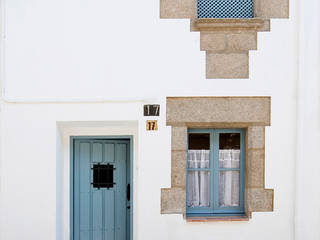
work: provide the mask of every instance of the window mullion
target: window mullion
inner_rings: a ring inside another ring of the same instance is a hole
[[[213,165],[214,169],[213,188],[213,207],[214,207],[213,211],[214,211],[218,208],[219,194],[219,167],[218,163],[219,157],[219,136],[216,130],[213,130],[213,154]]]
[[[213,136],[213,130],[211,130],[210,133],[210,207],[213,214],[214,206],[214,176],[215,178],[214,169],[214,156],[213,141],[214,143]]]

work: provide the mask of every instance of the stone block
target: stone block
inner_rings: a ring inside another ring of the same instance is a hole
[[[248,147],[249,149],[252,148],[264,149],[265,145],[265,127],[263,126],[250,126],[252,127],[248,127],[247,135],[248,143]]]
[[[183,214],[185,213],[186,205],[186,194],[185,189],[179,188],[164,188],[166,189],[161,189],[161,214]]]
[[[200,32],[200,49],[203,51],[207,51],[224,50],[226,45],[226,36],[224,33],[210,32]]]
[[[196,16],[196,0],[160,0],[160,18],[178,19],[183,18],[195,18]]]
[[[249,60],[248,51],[243,52],[235,53],[224,53],[206,52],[206,79],[224,79],[229,78],[231,79],[240,78],[242,79],[249,78]]]
[[[174,127],[174,125],[171,129],[172,134],[171,137],[171,149],[174,150],[179,150],[186,151],[187,145],[187,127],[183,126],[184,127]]]
[[[186,151],[172,151],[171,158],[171,186],[174,187],[180,187],[185,188],[186,182]]]
[[[248,202],[248,211],[253,212],[272,212],[273,210],[273,205],[274,193],[273,189],[250,188],[246,190],[246,198]]]
[[[247,153],[246,166],[246,174],[245,172],[246,180],[246,186],[250,188],[264,188],[265,180],[265,154],[263,149],[261,150],[251,150],[249,149]]]
[[[255,0],[254,5],[254,9],[255,17],[268,18],[289,18],[289,0]]]
[[[167,125],[177,126],[183,124],[188,126],[193,124],[196,125],[204,124],[208,123],[210,125],[219,124],[223,123],[225,125],[232,123],[241,123],[247,126],[253,125],[260,126],[270,125],[270,97],[167,97]]]
[[[227,34],[227,49],[232,51],[237,50],[256,50],[257,48],[257,32],[239,32],[237,33],[231,33]]]

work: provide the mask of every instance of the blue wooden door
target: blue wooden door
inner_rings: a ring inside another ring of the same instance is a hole
[[[124,140],[76,139],[74,142],[74,169],[73,180],[74,184],[73,189],[73,240],[129,240],[129,234],[130,194],[127,192],[130,191],[130,179],[128,175],[129,157],[129,140]]]

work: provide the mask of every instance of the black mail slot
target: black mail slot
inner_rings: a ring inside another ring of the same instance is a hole
[[[114,182],[114,171],[115,169],[113,164],[101,164],[100,163],[93,165],[93,169],[92,167],[93,173],[93,187],[96,188],[100,189],[101,188],[105,188],[110,189],[108,188],[113,188],[115,183]]]

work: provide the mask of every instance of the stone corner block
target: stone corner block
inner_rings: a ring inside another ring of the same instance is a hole
[[[174,150],[178,150],[185,151],[187,146],[187,127],[185,126],[181,126],[175,127],[177,126],[172,126],[171,131],[171,149]]]
[[[185,188],[186,182],[186,152],[185,150],[183,151],[172,151],[171,158],[171,186],[174,187],[178,187]]]
[[[206,78],[209,79],[220,79],[218,78],[224,79],[228,78],[235,79],[245,79],[249,78],[249,58],[248,51],[237,53],[224,53],[206,52]]]
[[[232,51],[245,50],[257,50],[257,32],[237,32],[235,33],[231,33],[227,34],[227,49]]]
[[[186,199],[186,194],[185,189],[181,188],[164,188],[162,189],[161,190],[161,214],[183,214],[185,213]]]
[[[289,0],[271,0],[265,1],[267,0],[255,0],[254,6],[255,6],[254,12],[256,17],[271,18],[289,18]]]
[[[194,18],[195,18],[196,14],[196,1],[194,0],[160,0],[160,18],[167,19],[165,18],[172,19]]]
[[[272,189],[271,189],[251,188],[253,189],[247,189],[246,193],[247,193],[248,209],[249,212],[272,212],[274,208],[274,193],[273,189]]]
[[[205,51],[212,51],[225,50],[226,46],[226,34],[222,33],[212,32],[201,31],[200,34],[200,50]]]
[[[263,126],[250,126],[247,131],[248,141],[248,148],[255,148],[264,149],[265,145],[265,127]]]

